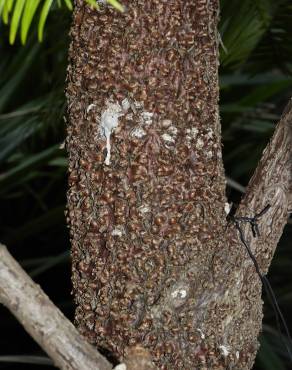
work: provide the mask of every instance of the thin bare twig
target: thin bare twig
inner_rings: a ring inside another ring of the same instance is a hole
[[[48,354],[58,368],[69,370],[108,370],[112,369],[111,364],[82,337],[73,325],[50,300],[37,284],[35,284],[8,252],[6,247],[0,244],[0,302],[4,304],[17,318],[28,332]]]

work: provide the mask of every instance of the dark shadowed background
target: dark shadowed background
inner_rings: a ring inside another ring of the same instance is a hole
[[[26,43],[23,47],[17,37],[14,45],[9,45],[9,28],[0,20],[0,241],[8,246],[9,250],[36,282],[41,286],[54,302],[71,319],[73,319],[74,308],[71,297],[69,239],[64,217],[67,163],[65,150],[59,148],[65,137],[64,113],[66,105],[64,93],[71,12],[63,5],[59,8],[56,0],[49,13],[42,43],[38,43],[37,34],[38,14],[34,20]],[[292,5],[290,0],[221,0],[220,34],[222,39],[220,60],[221,116],[223,136],[223,151],[228,184],[227,190],[230,201],[237,203],[271,135],[285,105],[292,94]],[[23,355],[40,356],[44,354],[9,312],[0,306],[0,369],[48,369],[52,367],[40,363],[37,357],[30,358],[18,357]],[[292,321],[289,314],[292,308],[292,221],[290,217],[269,272],[269,279],[292,332]],[[254,370],[287,370],[292,368],[286,349],[277,329],[276,320],[272,309],[268,302],[264,306],[263,332],[260,338],[261,346]],[[31,363],[16,363],[20,359]]]

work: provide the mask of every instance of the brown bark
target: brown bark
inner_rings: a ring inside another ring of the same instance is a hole
[[[66,370],[108,370],[112,369],[111,364],[90,345],[85,341],[72,324],[50,300],[37,284],[35,284],[8,252],[5,246],[0,244],[0,303],[4,304],[17,318],[28,332],[48,354],[58,368]]]
[[[161,369],[251,369],[257,348],[257,336],[261,326],[260,283],[233,226],[227,224],[225,210],[225,179],[222,162],[218,108],[218,57],[217,32],[218,2],[214,0],[178,0],[174,1],[152,0],[123,1],[127,11],[122,15],[106,7],[99,12],[92,10],[81,1],[77,1],[71,34],[70,63],[68,74],[68,133],[67,144],[69,159],[68,220],[70,225],[73,263],[73,282],[76,305],[76,325],[91,343],[107,349],[114,356],[123,359],[132,347],[139,345],[149,350],[156,365]],[[264,201],[256,200],[250,211],[259,211]],[[281,232],[283,218],[276,230],[275,243]],[[252,185],[246,196],[252,196],[256,188]],[[275,247],[268,246],[270,256]],[[240,212],[247,211],[242,205]]]
[[[266,273],[271,261],[283,229],[287,222],[288,212],[292,207],[291,198],[292,200],[292,100],[287,105],[277,126],[274,134],[270,142],[266,148],[255,172],[249,183],[246,193],[237,212],[238,215],[243,214],[251,215],[255,214],[265,207],[268,203],[272,206],[269,210],[261,219],[261,238],[251,238],[250,229],[246,226],[244,227],[246,234],[245,238],[249,241],[250,246],[255,254],[263,272]]]
[[[263,210],[269,204],[269,210],[259,219],[259,226],[260,236],[255,238],[253,235],[251,225],[247,223],[241,223],[244,238],[256,258],[262,275],[266,274],[276,247],[288,218],[289,200],[291,196],[292,182],[292,173],[291,169],[292,157],[292,111],[290,102],[286,108],[271,140],[264,152],[261,160],[247,188],[241,203],[236,213],[236,217],[247,216],[252,217]],[[254,264],[248,255],[243,243],[239,241],[238,233],[232,223],[226,230],[225,236],[227,248],[224,247],[214,255],[213,264],[219,271],[214,270],[213,278],[219,283],[217,292],[224,292],[224,296],[219,294],[216,300],[216,305],[224,309],[220,316],[224,330],[223,341],[229,349],[228,362],[230,367],[230,358],[234,353],[238,359],[234,368],[251,369],[258,347],[257,338],[261,328],[262,315],[261,284],[260,279],[255,270]]]

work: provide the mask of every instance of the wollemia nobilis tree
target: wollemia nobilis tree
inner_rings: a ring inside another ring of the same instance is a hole
[[[124,0],[125,12],[121,13],[103,4],[98,12],[80,0],[76,0],[71,34],[70,61],[68,72],[68,128],[67,147],[69,155],[68,219],[72,245],[74,295],[77,306],[75,320],[80,331],[93,344],[108,351],[112,356],[122,360],[131,349],[141,345],[148,350],[158,369],[251,369],[258,347],[257,338],[261,328],[262,308],[260,280],[233,223],[226,220],[225,176],[222,162],[220,124],[218,109],[218,39],[217,26],[219,7],[218,0]],[[287,109],[250,183],[237,215],[256,215],[269,203],[270,209],[259,219],[260,237],[254,239],[250,225],[242,224],[243,234],[258,261],[262,274],[266,273],[287,217],[291,186],[291,112]]]

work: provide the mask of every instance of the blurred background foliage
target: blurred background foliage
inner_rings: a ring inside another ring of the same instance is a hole
[[[42,1],[31,20],[31,26],[23,31],[21,24],[25,3],[18,5],[18,26],[11,37],[11,27],[16,4],[20,1],[0,0],[0,11],[2,18],[0,25],[0,241],[7,244],[11,252],[69,318],[73,318],[70,276],[69,239],[64,217],[67,163],[65,150],[59,148],[65,137],[64,115],[66,103],[64,93],[71,14],[70,1]],[[290,0],[221,0],[221,12],[220,31],[221,36],[220,77],[221,99],[220,103],[226,173],[228,177],[228,194],[230,201],[237,203],[272,133],[284,107],[291,95],[292,75],[292,5]],[[41,350],[7,311],[0,306],[0,369],[30,369],[51,367]],[[290,327],[292,322],[288,314],[292,308],[292,251],[288,249],[292,234],[292,227],[290,219],[282,238],[269,274],[269,278]],[[274,314],[268,302],[264,308],[265,315],[260,349],[254,370],[280,370],[291,369],[286,349],[277,331]],[[40,21],[45,4],[47,3],[46,25],[40,35]],[[3,20],[5,1],[10,7],[7,18]],[[37,39],[44,39],[40,44]]]
[[[53,1],[55,0],[0,0],[0,15],[2,16],[2,20],[6,26],[9,22],[10,24],[9,40],[10,44],[14,44],[18,29],[20,29],[20,37],[22,44],[26,44],[28,33],[34,17],[39,13],[38,26],[38,37],[39,41],[43,41],[43,36],[44,28],[49,12],[57,6],[60,8],[62,4],[61,0]],[[124,11],[123,7],[117,0],[104,0],[110,4],[120,11]],[[92,8],[99,9],[98,1],[92,0],[85,0]],[[73,7],[72,0],[62,0],[68,9],[72,11]],[[100,2],[104,1],[100,0]]]

